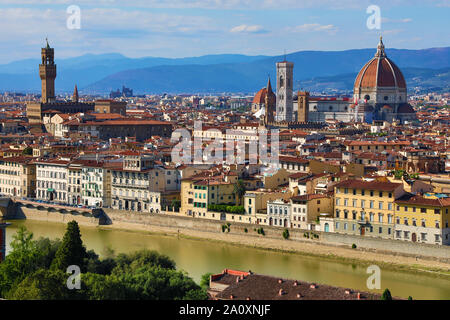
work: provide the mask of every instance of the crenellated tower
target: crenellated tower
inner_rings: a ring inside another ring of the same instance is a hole
[[[47,103],[55,101],[55,87],[56,69],[56,65],[54,62],[54,49],[49,46],[47,38],[46,41],[46,47],[41,49],[41,54],[42,62],[39,66],[39,72],[41,80],[42,90],[42,95],[41,99],[42,103]]]

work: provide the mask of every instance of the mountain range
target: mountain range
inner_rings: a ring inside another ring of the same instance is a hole
[[[179,93],[254,92],[266,86],[268,74],[275,85],[276,63],[285,59],[294,63],[294,89],[302,88],[314,91],[351,91],[356,74],[368,60],[372,58],[376,50],[372,48],[340,51],[301,51],[282,56],[251,56],[235,54],[211,55],[183,58],[161,58],[157,57],[131,58],[115,53],[95,55],[89,54],[73,58],[61,59],[55,58],[57,66],[56,92],[71,92],[76,83],[82,94],[90,93],[105,94],[124,85],[133,89],[136,94],[151,93]],[[410,89],[420,86],[426,88],[448,88],[450,81],[450,47],[417,50],[395,49],[386,49],[387,55],[401,68]],[[38,71],[39,59],[27,59],[0,65],[0,91],[40,92],[40,82]]]

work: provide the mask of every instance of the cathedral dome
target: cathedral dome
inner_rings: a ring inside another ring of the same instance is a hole
[[[407,103],[404,103],[400,105],[397,112],[400,113],[415,113],[414,108],[413,110],[412,106]]]
[[[253,100],[253,103],[256,104],[263,104],[265,103],[266,93],[267,95],[267,90],[268,89],[264,88],[260,90],[259,90],[255,96]]]
[[[252,103],[255,104],[265,104],[265,101],[267,93],[267,88],[262,88],[264,89],[259,90],[256,95],[255,95]],[[269,95],[269,102],[273,103],[276,101],[276,97],[271,88],[270,86]]]
[[[373,58],[363,66],[355,80],[354,86],[355,90],[365,88],[393,87],[406,89],[406,83],[403,74],[393,61],[388,58],[387,57],[384,50],[384,45],[381,37],[378,45],[377,52]]]

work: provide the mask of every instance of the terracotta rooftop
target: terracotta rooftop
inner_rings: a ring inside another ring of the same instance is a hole
[[[269,276],[250,273],[237,274],[235,270],[226,270],[221,274],[211,276],[211,287],[210,292],[214,299],[219,300],[319,300],[380,300],[381,295],[344,288],[295,280],[287,280]],[[216,282],[219,285],[215,286]],[[216,292],[213,291],[217,288]]]

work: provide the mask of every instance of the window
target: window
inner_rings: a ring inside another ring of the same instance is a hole
[[[439,209],[434,209],[434,213],[436,214],[440,214],[441,210]]]
[[[339,218],[339,214],[340,214],[339,210],[336,210],[336,218]]]
[[[336,222],[336,229],[339,229],[339,222]]]
[[[392,203],[388,203],[388,210],[392,210],[393,208],[392,207]]]
[[[406,218],[404,218],[404,225],[408,225],[408,219]]]
[[[396,231],[396,238],[401,238],[401,231]]]
[[[348,206],[348,199],[344,199],[344,206]]]
[[[379,223],[382,223],[383,221],[383,216],[380,212],[378,215],[379,219]]]
[[[383,192],[379,192],[379,197],[383,197]]]
[[[365,200],[361,200],[361,208],[365,208]]]
[[[347,230],[347,223],[344,223],[344,230]]]
[[[379,210],[383,210],[383,202],[379,202]]]
[[[364,196],[365,194],[365,190],[361,190],[361,195]]]
[[[356,195],[357,194],[356,189],[353,189],[353,195]]]
[[[426,213],[427,211],[427,209],[425,208],[421,208],[421,213]]]
[[[408,211],[408,207],[406,205],[404,208],[405,213],[406,212]]]
[[[374,221],[374,213],[370,213],[369,218],[371,223],[372,222]]]
[[[374,195],[374,191],[370,191],[370,196],[373,197]]]
[[[355,199],[352,200],[352,205],[353,207],[357,207],[357,200]]]
[[[383,233],[382,232],[382,227],[379,227],[379,234]]]
[[[340,198],[336,198],[336,205],[339,206],[340,204]]]
[[[370,201],[370,204],[369,206],[372,210],[374,207],[374,201]]]

